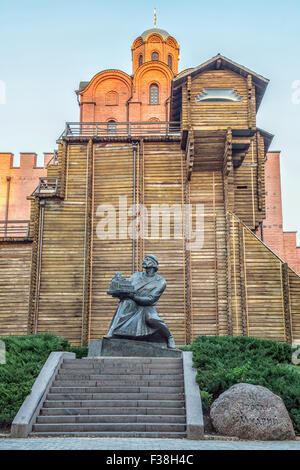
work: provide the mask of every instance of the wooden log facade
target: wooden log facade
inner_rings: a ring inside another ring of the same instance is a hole
[[[170,120],[181,125],[179,133],[157,132],[146,128],[136,135],[120,133],[116,122],[113,134],[98,135],[91,124],[89,133],[81,123],[77,135],[64,134],[59,140],[58,163],[48,167],[48,177],[55,178],[57,183],[55,191],[36,192],[30,197],[32,206],[29,238],[18,243],[1,240],[1,282],[0,335],[44,332],[48,331],[67,338],[74,345],[85,344],[106,334],[118,301],[107,295],[110,281],[117,270],[127,277],[140,269],[145,254],[154,253],[160,261],[160,272],[167,281],[167,288],[158,304],[158,311],[173,333],[177,345],[190,344],[197,335],[245,335],[291,342],[300,341],[300,278],[255,235],[265,216],[264,160],[272,135],[256,127],[256,113],[268,80],[221,56],[217,56],[201,66],[173,78],[170,102]],[[166,229],[162,211],[167,211],[170,233]]]

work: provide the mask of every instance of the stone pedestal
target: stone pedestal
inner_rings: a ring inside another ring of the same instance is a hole
[[[88,358],[104,356],[115,357],[165,357],[178,358],[182,357],[182,351],[178,349],[171,349],[166,347],[160,343],[132,340],[128,339],[110,338],[103,337],[103,338],[91,341],[90,344],[88,354]]]

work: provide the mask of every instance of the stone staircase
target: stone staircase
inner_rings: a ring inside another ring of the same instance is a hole
[[[183,367],[182,358],[130,357],[100,357],[102,358],[65,359],[60,367],[29,436],[76,436],[121,437],[186,438],[186,418]]]

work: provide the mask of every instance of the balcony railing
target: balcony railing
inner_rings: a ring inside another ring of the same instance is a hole
[[[155,135],[162,136],[180,136],[180,122],[160,121],[134,122],[110,122],[87,123],[81,122],[67,122],[64,130],[60,137],[61,138],[65,137],[88,136],[101,136],[105,137],[116,136],[151,136]]]
[[[58,165],[58,152],[59,151],[55,150],[53,155],[47,164],[46,167],[47,168],[52,165]]]
[[[0,237],[8,237],[12,238],[17,237],[27,238],[29,234],[29,225],[30,221],[28,220],[0,220]]]
[[[55,194],[57,190],[57,178],[51,177],[42,177],[38,179],[40,180],[39,184],[36,189],[35,189],[31,195],[44,194]]]

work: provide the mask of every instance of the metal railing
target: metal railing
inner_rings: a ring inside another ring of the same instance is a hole
[[[55,194],[57,190],[57,178],[51,177],[40,177],[39,180],[40,180],[39,184],[36,189],[35,189],[31,195],[42,194]]]
[[[47,168],[52,165],[58,165],[58,152],[59,151],[55,150],[52,157],[51,158],[47,164],[46,167]]]
[[[150,136],[154,135],[163,136],[180,136],[180,122],[160,121],[134,122],[114,122],[97,122],[93,123],[77,122],[67,122],[64,130],[60,137],[61,138],[65,137],[88,136]]]
[[[29,225],[30,221],[28,220],[0,220],[0,237],[11,237],[9,238],[18,237],[27,238],[29,234]]]

